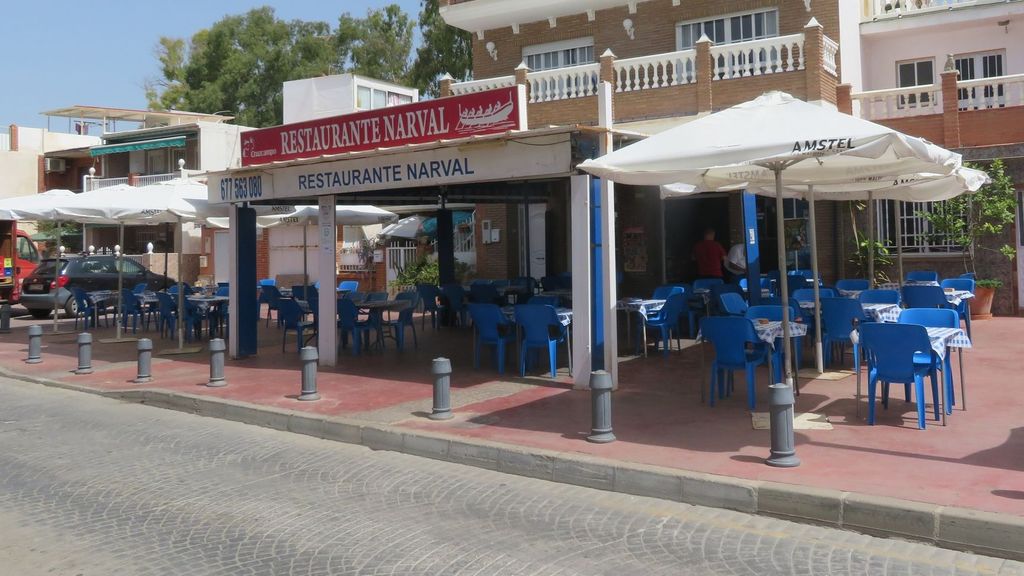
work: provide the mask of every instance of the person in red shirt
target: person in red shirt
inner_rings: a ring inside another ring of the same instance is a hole
[[[715,240],[715,230],[709,228],[705,230],[703,240],[697,243],[692,252],[697,264],[697,274],[699,278],[723,278],[722,266],[727,256],[725,249]]]

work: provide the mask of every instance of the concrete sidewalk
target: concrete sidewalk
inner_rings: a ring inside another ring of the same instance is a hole
[[[20,378],[179,410],[524,475],[623,492],[751,512],[936,543],[946,547],[1017,559],[1024,559],[1024,491],[1024,476],[1020,453],[1019,398],[1004,389],[1013,372],[1013,334],[1024,336],[1024,320],[999,319],[975,325],[976,348],[968,360],[968,411],[955,411],[945,428],[930,421],[928,431],[914,430],[912,407],[893,400],[889,413],[880,412],[879,424],[871,428],[855,417],[851,388],[852,379],[805,381],[797,410],[826,414],[834,429],[798,431],[798,451],[806,464],[794,470],[776,470],[763,465],[768,432],[751,428],[743,391],[712,409],[699,401],[701,359],[697,350],[623,362],[621,390],[615,394],[616,443],[594,446],[581,440],[589,428],[589,394],[572,390],[565,377],[499,378],[487,364],[479,372],[471,369],[469,332],[446,330],[421,337],[421,350],[363,356],[339,370],[320,372],[321,402],[298,403],[298,362],[293,350],[281,356],[277,338],[255,359],[229,363],[227,388],[206,389],[207,356],[156,357],[153,382],[143,388],[129,382],[135,371],[132,344],[98,346],[94,375],[71,376],[75,364],[73,336],[47,337],[43,365],[24,366],[24,333],[0,338],[0,364]],[[422,418],[430,407],[429,358],[443,354],[452,356],[457,367],[452,389],[457,418],[439,423]],[[759,408],[768,397],[762,386]]]

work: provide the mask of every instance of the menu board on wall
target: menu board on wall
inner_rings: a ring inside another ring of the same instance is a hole
[[[622,243],[623,257],[623,268],[625,272],[647,272],[648,259],[645,233],[643,228],[637,227],[623,229],[623,239]]]

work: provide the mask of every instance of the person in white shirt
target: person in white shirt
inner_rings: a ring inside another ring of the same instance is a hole
[[[737,281],[746,275],[747,267],[745,244],[741,242],[734,245],[730,248],[724,261],[724,266],[727,272],[732,275],[731,281]]]

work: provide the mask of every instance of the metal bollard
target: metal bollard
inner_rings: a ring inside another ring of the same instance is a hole
[[[10,333],[11,307],[9,303],[5,302],[0,306],[0,334],[5,334]]]
[[[28,329],[29,342],[28,345],[28,355],[25,362],[29,364],[36,364],[42,362],[41,355],[41,342],[43,331],[42,327],[39,325],[31,325]]]
[[[300,360],[302,361],[301,384],[301,392],[297,399],[301,401],[315,401],[321,398],[317,390],[318,354],[318,350],[316,347],[308,346],[300,349]]]
[[[445,420],[453,418],[451,408],[450,377],[452,370],[450,359],[442,358],[435,358],[432,363],[432,373],[435,377],[433,389],[433,405],[432,412],[427,417],[434,420]]]
[[[225,369],[225,354],[226,346],[224,340],[219,338],[210,340],[209,344],[210,356],[210,376],[207,387],[223,387],[227,385],[224,373]]]
[[[792,387],[785,384],[774,384],[770,387],[770,424],[771,446],[770,456],[766,460],[766,464],[776,467],[795,467],[800,465],[800,460],[796,455],[793,423],[795,400]]]
[[[138,366],[137,375],[133,382],[136,383],[147,383],[152,380],[151,369],[153,344],[151,340],[146,338],[138,339],[137,345],[138,357]]]
[[[91,364],[93,338],[91,334],[87,333],[81,333],[77,335],[78,353],[78,366],[74,373],[79,375],[90,374],[94,371]]]
[[[611,395],[613,387],[613,382],[610,374],[604,370],[592,371],[589,382],[591,392],[592,412],[592,433],[585,440],[595,443],[608,443],[617,439],[612,431],[611,410]]]

